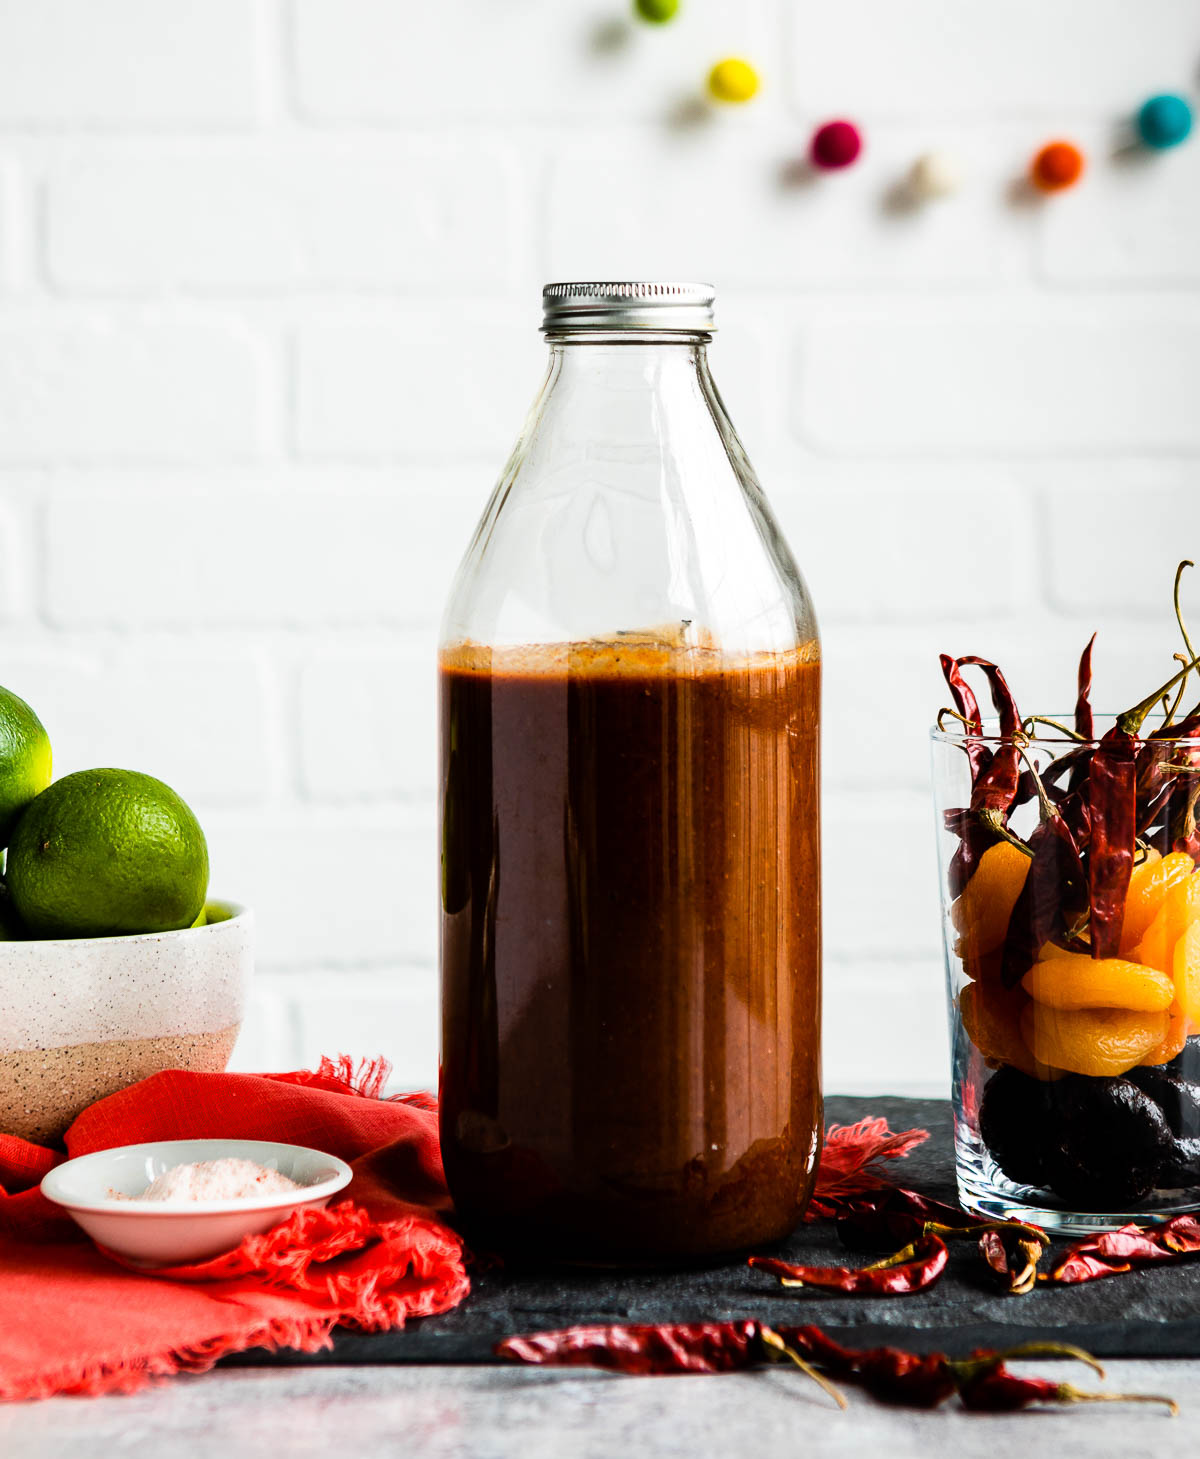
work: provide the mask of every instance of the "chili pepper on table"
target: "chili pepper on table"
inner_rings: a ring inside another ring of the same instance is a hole
[[[959,1397],[964,1407],[971,1411],[995,1413],[1019,1411],[1037,1404],[1069,1405],[1094,1402],[1130,1402],[1151,1403],[1165,1406],[1171,1416],[1177,1415],[1178,1407],[1173,1399],[1161,1395],[1091,1392],[1043,1378],[1016,1375],[1002,1363],[997,1366],[985,1368],[976,1375],[965,1379],[959,1386]]]
[[[959,1237],[976,1240],[983,1258],[1007,1293],[1022,1296],[1034,1287],[1040,1262],[1049,1247],[1049,1237],[1038,1226],[1014,1221],[985,1221],[901,1187],[848,1203],[838,1216],[838,1235],[843,1244],[854,1250],[871,1250],[913,1243],[923,1236],[932,1235],[946,1241]]]
[[[865,1267],[822,1267],[797,1264],[775,1258],[754,1256],[749,1259],[749,1266],[777,1277],[785,1288],[813,1287],[851,1295],[900,1296],[925,1290],[939,1279],[948,1262],[948,1249],[944,1240],[933,1232],[927,1232],[891,1256]]]
[[[496,1355],[535,1365],[601,1367],[632,1374],[715,1373],[746,1368],[764,1360],[760,1342],[761,1324],[753,1320],[686,1324],[592,1325],[507,1338],[497,1344]]]
[[[1147,1225],[1132,1224],[1075,1242],[1062,1254],[1044,1280],[1057,1284],[1076,1284],[1121,1274],[1131,1270],[1134,1264],[1172,1262],[1200,1253],[1200,1219],[1188,1213],[1159,1223]]]
[[[494,1349],[497,1356],[530,1365],[602,1368],[637,1376],[654,1376],[738,1371],[781,1360],[791,1362],[818,1383],[843,1408],[847,1407],[843,1396],[780,1331],[753,1320],[677,1324],[591,1325],[505,1338]]]
[[[1049,1239],[1039,1228],[1007,1223],[999,1223],[982,1229],[979,1236],[979,1249],[986,1263],[999,1279],[1005,1291],[1012,1295],[1024,1295],[1034,1288],[1041,1259],[1049,1247]]]
[[[1171,1405],[1171,1400],[1143,1395],[1086,1394],[1068,1385],[1016,1377],[1005,1366],[1008,1359],[1046,1356],[1082,1361],[1104,1376],[1097,1360],[1074,1346],[1050,1342],[1025,1344],[1007,1351],[980,1349],[959,1360],[938,1352],[919,1354],[892,1347],[857,1349],[841,1345],[815,1325],[773,1327],[752,1320],[688,1324],[587,1326],[503,1339],[495,1348],[497,1356],[536,1366],[595,1367],[640,1376],[736,1371],[787,1360],[821,1384],[845,1408],[845,1401],[830,1379],[854,1383],[884,1403],[924,1409],[937,1408],[957,1391],[967,1406],[989,1411],[1006,1411],[1039,1402],[1152,1401]]]
[[[928,1224],[934,1223],[940,1228],[938,1234],[949,1229],[977,1225],[976,1220],[956,1208],[902,1187],[892,1186],[848,1201],[837,1211],[837,1232],[843,1245],[859,1251],[890,1250],[909,1244],[924,1233]]]
[[[779,1332],[791,1346],[811,1363],[821,1368],[835,1379],[854,1382],[882,1401],[899,1405],[924,1408],[936,1407],[955,1392],[957,1384],[949,1360],[941,1353],[917,1354],[889,1346],[870,1349],[849,1349],[827,1336],[819,1327],[808,1325],[800,1328],[780,1327]]]

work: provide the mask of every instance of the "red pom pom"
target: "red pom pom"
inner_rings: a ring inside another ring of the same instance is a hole
[[[1054,141],[1041,148],[1034,158],[1031,167],[1031,182],[1041,191],[1051,192],[1069,188],[1078,181],[1084,171],[1084,156],[1078,147],[1067,141]]]
[[[823,170],[835,170],[851,165],[858,157],[862,149],[862,136],[858,128],[851,122],[844,120],[835,120],[822,125],[813,135],[810,148],[810,155],[813,165]]]

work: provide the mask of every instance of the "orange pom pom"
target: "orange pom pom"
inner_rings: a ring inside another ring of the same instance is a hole
[[[1084,157],[1082,151],[1070,141],[1054,141],[1041,148],[1034,158],[1031,167],[1031,182],[1041,191],[1052,192],[1069,188],[1078,182],[1084,170]]]

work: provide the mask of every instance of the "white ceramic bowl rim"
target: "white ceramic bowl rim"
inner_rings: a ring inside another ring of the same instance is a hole
[[[206,900],[205,906],[216,906],[229,913],[216,922],[206,922],[204,926],[183,928],[152,932],[88,937],[39,939],[35,938],[21,938],[9,943],[0,943],[0,948],[23,949],[45,945],[66,946],[81,944],[91,947],[115,943],[127,944],[152,939],[191,937],[198,938],[223,927],[252,918],[252,912],[244,905],[214,897]]]
[[[111,1216],[152,1216],[156,1218],[194,1219],[198,1216],[287,1209],[335,1194],[346,1187],[354,1177],[352,1167],[340,1158],[317,1149],[278,1142],[218,1138],[146,1142],[93,1152],[67,1161],[48,1172],[39,1186],[46,1199],[69,1210]],[[155,1154],[172,1166],[205,1159],[246,1158],[264,1165],[283,1154],[332,1166],[334,1173],[321,1181],[301,1185],[299,1189],[265,1197],[171,1203],[127,1197],[92,1200],[71,1194],[71,1179],[111,1164],[116,1155],[134,1156]],[[225,1153],[213,1153],[216,1146]]]

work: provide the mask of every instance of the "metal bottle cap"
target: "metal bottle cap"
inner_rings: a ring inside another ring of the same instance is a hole
[[[709,284],[653,281],[628,281],[620,282],[573,282],[548,284],[543,290],[543,330],[555,332],[646,330],[669,332],[712,332],[715,291]]]

